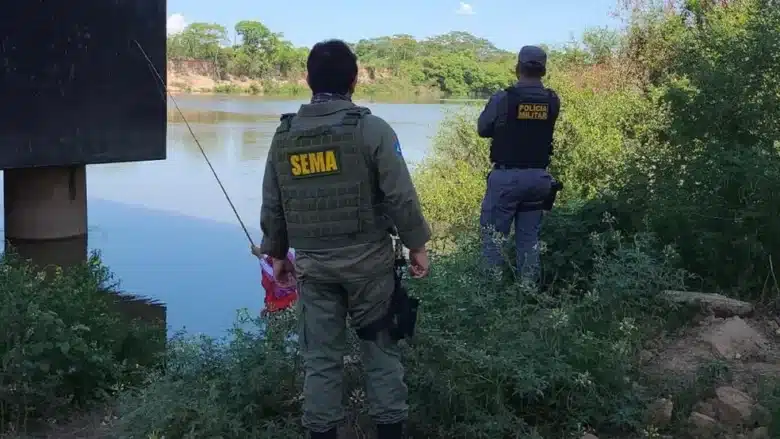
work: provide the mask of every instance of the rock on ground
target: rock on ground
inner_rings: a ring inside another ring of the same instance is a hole
[[[716,360],[726,361],[737,377],[737,381],[745,381],[733,387],[743,388],[754,385],[755,378],[759,376],[771,376],[780,374],[780,349],[778,336],[772,334],[768,336],[763,333],[769,331],[762,322],[745,320],[739,317],[733,317],[725,319],[711,316],[703,320],[699,325],[686,329],[683,334],[673,337],[667,337],[657,342],[660,346],[653,348],[653,352],[645,354],[642,359],[646,365],[646,372],[665,380],[672,379],[692,383],[700,369]]]
[[[714,418],[717,416],[714,404],[714,398],[713,400],[701,401],[694,405],[693,411],[703,414],[709,417]]]
[[[702,334],[702,339],[709,344],[713,352],[718,358],[730,360],[734,359],[761,358],[769,348],[769,342],[763,335],[749,325],[739,317],[732,317],[712,326]]]
[[[737,389],[727,386],[723,386],[716,389],[716,397],[714,400],[714,404],[717,417],[721,422],[730,426],[736,426],[748,424],[752,418],[755,401],[747,394]]]
[[[689,434],[696,439],[713,439],[719,429],[718,422],[714,419],[701,413],[693,412],[688,419],[689,425]]]
[[[730,298],[719,294],[696,292],[677,291],[669,290],[662,293],[664,297],[672,302],[699,308],[707,312],[711,312],[717,316],[723,317],[740,316],[748,316],[754,311],[754,307],[750,303]]]

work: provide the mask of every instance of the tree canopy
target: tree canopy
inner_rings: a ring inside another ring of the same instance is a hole
[[[362,68],[371,80],[383,79],[400,80],[409,86],[435,88],[446,96],[485,96],[510,83],[514,77],[515,53],[497,48],[492,42],[463,31],[452,32],[419,41],[410,35],[400,34],[360,40],[349,44],[357,55]],[[191,23],[181,33],[168,37],[168,56],[172,59],[196,59],[215,63],[217,74],[223,79],[234,77],[261,80],[267,79],[294,80],[302,78],[309,49],[295,46],[281,33],[274,32],[259,21],[242,20],[234,26],[237,41],[229,42],[227,27],[212,23]]]

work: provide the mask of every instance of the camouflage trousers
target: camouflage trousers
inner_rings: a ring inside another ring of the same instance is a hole
[[[305,368],[303,413],[302,420],[303,426],[312,432],[324,432],[341,423],[346,416],[342,401],[343,395],[344,357],[347,353],[347,314],[355,327],[362,327],[386,314],[394,287],[394,274],[390,270],[387,274],[368,280],[337,283],[325,283],[304,279],[299,284],[299,304],[300,317],[299,340]],[[387,331],[382,331],[374,342],[361,340],[361,358],[366,377],[366,396],[369,407],[369,414],[377,424],[388,424],[406,420],[408,415],[407,388],[404,382],[404,372],[397,343],[391,339]]]

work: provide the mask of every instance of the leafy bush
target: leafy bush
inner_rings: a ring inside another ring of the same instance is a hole
[[[0,377],[0,420],[2,426],[21,427],[29,421],[60,415],[66,410],[104,400],[120,391],[124,386],[137,384],[147,368],[154,366],[156,356],[164,346],[164,330],[124,319],[114,306],[107,290],[112,278],[95,253],[86,265],[69,270],[40,271],[7,254],[0,262]]]
[[[121,418],[118,427],[120,432],[139,438],[157,434],[169,438],[242,437],[285,438],[301,437],[293,426],[298,420],[292,416],[298,409],[302,377],[297,345],[292,339],[295,320],[293,312],[285,312],[281,315],[273,314],[267,322],[251,318],[243,311],[228,340],[219,340],[208,337],[190,337],[185,334],[177,334],[169,343],[166,373],[151,375],[143,387],[125,395],[120,404]]]
[[[475,217],[479,215],[481,201],[486,185],[486,179],[490,164],[488,156],[488,142],[476,134],[476,122],[477,108],[467,106],[447,115],[434,139],[431,149],[425,158],[415,169],[414,174],[415,182],[425,214],[435,233],[439,236],[456,234],[470,227]]]
[[[593,235],[594,267],[590,273],[577,272],[586,288],[572,288],[540,293],[481,274],[477,262],[478,242],[471,233],[457,239],[457,252],[433,258],[435,269],[429,280],[411,284],[423,304],[415,346],[405,349],[407,377],[412,408],[412,429],[423,438],[477,438],[514,437],[520,429],[530,434],[535,429],[544,434],[578,431],[580,427],[621,430],[637,427],[644,396],[635,381],[637,373],[634,354],[659,325],[668,309],[656,296],[661,289],[681,287],[686,275],[673,267],[673,253],[656,253],[650,237],[641,235],[630,240],[613,231]],[[170,344],[167,373],[153,376],[147,385],[126,396],[121,407],[121,432],[132,437],[164,436],[171,439],[209,437],[257,437],[284,438],[301,437],[298,423],[302,373],[294,340],[295,314],[291,312],[264,320],[243,317],[228,340],[180,337]],[[357,425],[364,410],[357,370],[349,365],[345,400],[352,408],[352,423]],[[255,330],[238,329],[252,322]],[[354,347],[350,357],[360,352]]]
[[[769,428],[770,437],[777,437],[780,433],[780,381],[775,377],[761,383],[760,389],[759,402],[769,410],[771,422],[768,428]]]
[[[642,407],[642,394],[632,382],[637,373],[634,356],[641,343],[656,329],[666,308],[656,295],[661,289],[678,287],[685,281],[685,273],[672,267],[671,252],[666,256],[654,252],[650,237],[640,236],[631,241],[614,231],[593,235],[594,267],[590,273],[579,272],[584,287],[559,288],[542,293],[478,273],[479,240],[467,237],[459,240],[459,253],[434,259],[436,269],[429,281],[415,285],[424,307],[419,338],[409,354],[408,370],[416,426],[425,433],[422,437],[482,438],[509,437],[524,429],[529,434],[535,429],[545,437],[560,436],[587,426],[601,431],[638,427],[637,411]]]
[[[633,27],[629,37],[631,53],[643,53],[649,41],[662,41],[664,49],[638,63],[652,81],[648,86],[648,97],[666,118],[642,144],[633,145],[621,196],[645,216],[649,227],[665,242],[678,242],[684,264],[701,276],[709,288],[735,289],[738,294],[750,298],[777,291],[777,286],[766,282],[772,275],[772,257],[780,252],[778,222],[774,220],[780,213],[774,189],[780,185],[780,129],[776,122],[780,115],[780,71],[777,67],[780,56],[780,8],[764,0],[731,1],[727,6],[703,8],[694,5],[683,11],[683,20],[662,16],[649,21],[649,25]]]

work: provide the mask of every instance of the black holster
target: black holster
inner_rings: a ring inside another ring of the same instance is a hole
[[[563,184],[557,180],[553,179],[550,192],[546,198],[542,200],[531,202],[521,203],[518,208],[518,212],[524,212],[541,210],[548,211],[552,210],[554,204],[557,197],[557,193],[563,189]]]
[[[557,180],[553,179],[550,193],[547,198],[543,201],[542,209],[546,211],[551,211],[553,207],[555,201],[557,197],[557,193],[563,189],[563,184]]]
[[[416,325],[419,299],[411,296],[402,281],[406,260],[401,251],[401,244],[396,240],[396,254],[394,272],[395,282],[388,314],[380,319],[356,330],[357,335],[360,339],[372,341],[376,339],[379,332],[387,330],[394,341],[398,341],[404,338],[409,339],[413,337]]]
[[[391,323],[389,327],[391,338],[395,341],[405,338],[410,339],[413,337],[416,325],[419,303],[419,299],[409,295],[407,288],[402,284],[402,272],[403,268],[398,267],[398,260],[395,272],[395,286],[391,301]],[[405,261],[404,259],[401,267],[405,267]]]

